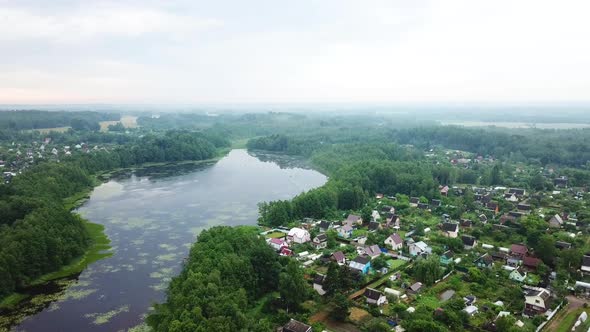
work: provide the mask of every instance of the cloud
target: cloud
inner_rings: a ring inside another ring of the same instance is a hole
[[[0,8],[0,41],[21,41],[29,39],[39,39],[44,41],[65,42],[75,42],[86,41],[96,38],[131,38],[153,33],[168,34],[172,37],[176,37],[222,26],[223,21],[213,18],[201,18],[169,12],[155,8],[143,7],[134,7],[108,4],[104,4],[51,12],[37,12],[29,8],[20,8],[10,7]]]

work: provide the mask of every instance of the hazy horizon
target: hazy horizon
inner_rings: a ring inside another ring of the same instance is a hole
[[[550,2],[524,1],[368,1],[339,0],[283,2],[259,0],[245,2],[224,0],[214,2],[181,0],[173,1],[87,1],[61,0],[48,2],[38,0],[14,1],[0,0],[0,104],[135,104],[152,105],[173,103],[177,105],[318,103],[389,104],[489,104],[588,104],[590,100],[590,44],[583,42],[590,33],[590,22],[586,18],[590,5],[583,1]]]

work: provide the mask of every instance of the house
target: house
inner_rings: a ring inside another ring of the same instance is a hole
[[[499,204],[496,202],[491,201],[487,203],[485,205],[487,209],[494,212],[494,213],[498,213],[499,211]]]
[[[443,196],[448,196],[449,187],[445,185],[446,186],[443,186],[440,190],[440,194]]]
[[[516,256],[522,258],[527,255],[528,251],[528,249],[525,245],[521,244],[512,244],[510,250],[510,251],[513,256]]]
[[[380,223],[375,221],[371,221],[368,226],[368,231],[371,232],[375,232],[382,228]]]
[[[281,248],[280,253],[281,256],[293,256],[293,251],[290,249],[286,247],[282,247],[284,248]]]
[[[539,259],[535,257],[529,256],[527,256],[523,258],[523,266],[529,269],[530,270],[536,270],[539,265],[542,261]]]
[[[385,295],[381,292],[377,290],[370,288],[366,288],[364,294],[367,303],[375,305],[380,306],[386,303],[387,303],[387,299]]]
[[[502,252],[495,252],[491,254],[493,260],[498,261],[502,261],[506,262],[507,258],[508,260],[508,256],[506,253]]]
[[[448,250],[442,254],[439,258],[440,264],[447,265],[453,262],[453,258],[454,254],[451,250]]]
[[[425,203],[418,203],[417,205],[418,209],[425,210],[429,210],[429,205]]]
[[[463,298],[463,299],[466,306],[468,306],[473,305],[476,301],[477,300],[476,296],[472,295],[468,295]]]
[[[525,292],[525,305],[524,314],[528,316],[533,316],[539,314],[545,313],[549,309],[550,305],[550,293],[547,289],[543,288],[537,288],[533,289],[527,289]]]
[[[425,242],[421,241],[414,243],[410,243],[408,246],[409,250],[409,254],[412,256],[425,255],[429,254],[432,252],[432,248],[428,246]]]
[[[417,207],[419,202],[420,202],[420,199],[417,197],[411,197],[409,201],[410,208],[411,207]]]
[[[465,248],[463,249],[470,250],[476,247],[477,245],[477,240],[475,237],[466,235],[464,235],[461,237],[464,247]]]
[[[473,222],[471,220],[467,219],[461,219],[460,222],[460,226],[464,228],[471,228],[473,224]]]
[[[504,198],[506,201],[513,202],[518,202],[518,197],[514,194],[510,193],[506,193],[505,195],[504,193]]]
[[[376,193],[375,196],[376,199],[382,199],[384,196],[384,194],[380,193]]]
[[[493,257],[490,255],[486,253],[476,259],[475,262],[474,262],[477,267],[482,268],[492,268],[493,266]]]
[[[506,259],[506,263],[507,265],[512,267],[516,267],[520,266],[522,262],[522,258],[518,256],[507,256]]]
[[[385,205],[381,207],[381,212],[386,214],[389,213],[394,214],[395,212],[395,208],[391,206],[387,205]]]
[[[488,220],[487,216],[484,214],[480,214],[479,217],[480,222],[483,222],[481,223],[486,224]]]
[[[444,222],[442,225],[442,231],[444,236],[447,237],[452,238],[456,238],[458,235],[459,229],[459,225],[456,223],[448,222]]]
[[[351,237],[352,236],[353,228],[349,225],[346,225],[339,227],[337,231],[339,236],[344,238],[346,239]]]
[[[521,211],[522,212],[530,212],[532,209],[531,205],[523,203],[519,203],[517,206],[517,210]]]
[[[367,256],[357,256],[356,258],[351,261],[349,265],[351,269],[356,269],[354,270],[361,271],[363,274],[367,274],[371,265],[371,258]]]
[[[435,208],[443,206],[442,205],[442,201],[437,199],[432,199],[430,204],[431,206],[431,207]]]
[[[549,226],[555,228],[561,228],[564,222],[560,215],[559,214],[555,214],[549,221]]]
[[[346,258],[343,252],[341,251],[336,251],[331,255],[331,259],[340,265],[344,265],[346,262]]]
[[[554,179],[553,182],[555,187],[558,188],[567,188],[568,186],[568,177],[566,176],[561,176],[559,177]]]
[[[472,316],[478,312],[478,308],[475,306],[471,305],[466,307],[462,310],[464,311],[470,316]]]
[[[378,245],[372,245],[364,248],[364,253],[370,257],[372,259],[373,259],[381,255],[382,252]]]
[[[522,282],[526,279],[527,275],[527,273],[522,267],[518,267],[510,272],[509,279],[517,281]]]
[[[288,247],[288,243],[283,239],[279,238],[270,238],[272,239],[268,240],[268,244],[276,251],[280,251],[283,247]]]
[[[356,224],[358,225],[362,225],[363,221],[361,217],[357,215],[351,214],[349,214],[346,220],[346,223],[353,225]]]
[[[582,263],[581,268],[582,272],[586,273],[590,273],[590,253],[585,253],[587,254],[584,254]]]
[[[313,239],[312,244],[313,245],[315,249],[323,249],[327,247],[327,242],[328,238],[326,234],[325,233],[321,233],[323,234],[320,234]]]
[[[332,223],[328,221],[324,220],[321,220],[319,224],[319,231],[322,232],[326,232],[330,229],[332,228]]]
[[[299,228],[295,227],[297,228],[292,228],[289,232],[287,236],[287,241],[290,243],[296,243],[300,244],[305,243],[311,241],[311,237],[309,232],[306,230]]]
[[[377,210],[373,210],[371,214],[371,217],[372,221],[377,221],[381,219],[381,217],[378,211]]]
[[[398,229],[400,226],[400,219],[398,215],[394,214],[390,214],[386,219],[386,226],[389,227]]]
[[[403,246],[403,241],[398,233],[394,233],[384,240],[385,245],[389,245],[392,249],[393,250],[401,250]]]
[[[317,274],[314,278],[313,283],[313,287],[320,295],[324,295],[326,292],[323,288],[326,276],[322,274]]]
[[[508,191],[509,194],[512,194],[519,198],[520,198],[526,195],[526,193],[525,189],[517,188],[510,188]]]
[[[555,245],[556,247],[557,248],[561,250],[566,249],[570,249],[572,246],[572,244],[568,242],[562,241],[556,241]]]
[[[313,331],[312,327],[308,325],[298,321],[292,319],[287,323],[286,323],[283,327],[278,329],[277,332],[313,332]]]
[[[422,288],[423,284],[420,282],[416,282],[416,283],[412,285],[408,288],[408,292],[412,293],[413,294],[417,294]]]

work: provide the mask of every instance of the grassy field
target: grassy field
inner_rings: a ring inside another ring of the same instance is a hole
[[[281,238],[286,236],[286,234],[282,232],[278,232],[278,231],[276,232],[272,232],[265,235],[266,238]]]
[[[81,257],[70,264],[61,268],[60,270],[43,275],[30,284],[33,285],[38,285],[53,280],[69,276],[81,272],[90,264],[104,258],[112,256],[112,252],[104,252],[111,248],[110,241],[104,232],[104,225],[96,224],[85,221],[83,221],[84,225],[90,236],[92,244],[86,253]]]
[[[126,128],[136,128],[137,126],[137,117],[133,116],[129,116],[127,115],[121,117],[120,121],[103,121],[99,122],[100,126],[100,131],[104,132],[108,131],[108,127],[111,125],[114,125],[118,123],[122,123],[122,125]]]
[[[42,134],[46,134],[53,131],[58,132],[64,132],[68,131],[71,127],[67,126],[63,127],[46,128],[38,129],[34,129],[32,130],[37,131]]]

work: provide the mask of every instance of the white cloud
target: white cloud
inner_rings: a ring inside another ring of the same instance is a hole
[[[197,18],[164,11],[153,8],[138,8],[115,5],[96,5],[52,13],[38,12],[23,8],[0,8],[0,41],[22,41],[28,39],[42,39],[46,41],[71,42],[77,42],[93,38],[122,37],[136,37],[151,33],[165,33],[173,36],[186,34],[221,26],[223,22],[219,19],[209,18]]]

